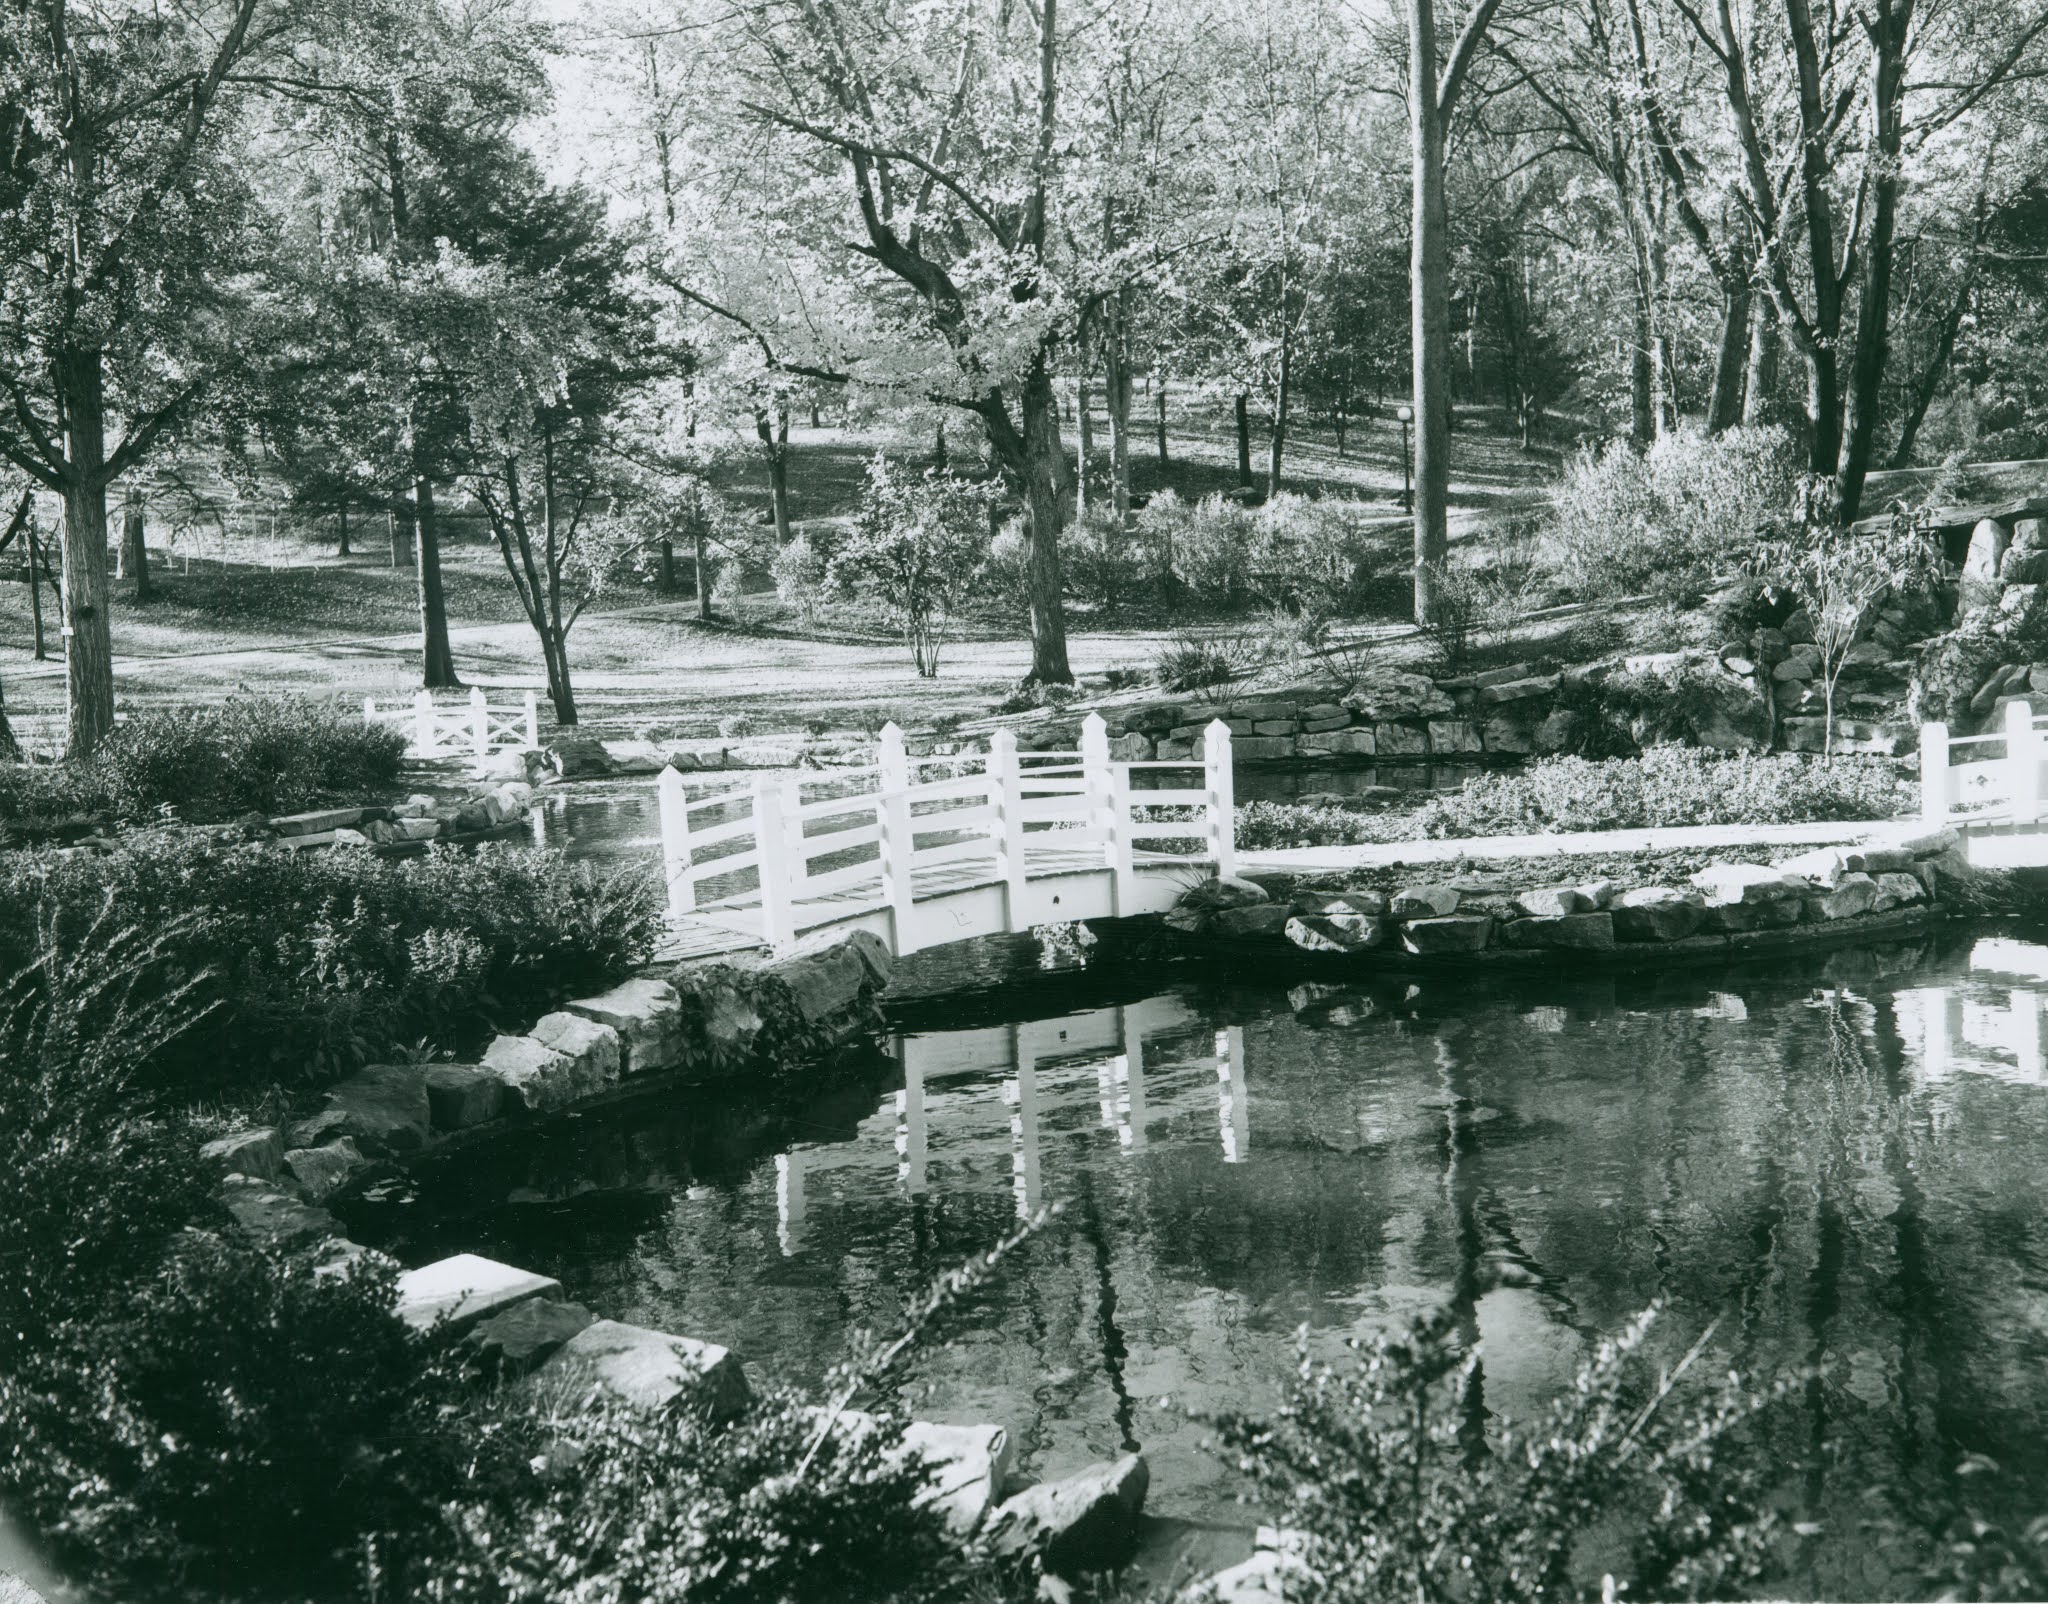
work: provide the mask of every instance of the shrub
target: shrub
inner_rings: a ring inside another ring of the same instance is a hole
[[[148,1079],[158,1087],[231,1089],[328,1079],[422,1039],[434,1046],[468,1046],[498,1025],[531,1020],[555,998],[612,984],[651,949],[659,931],[656,887],[644,872],[602,873],[549,852],[491,844],[471,854],[440,846],[417,859],[389,860],[352,852],[298,854],[271,845],[219,846],[182,835],[147,841],[104,858],[62,858],[36,853],[0,854],[0,974],[31,963],[40,939],[79,953],[103,923],[164,931],[148,969],[158,986],[198,985],[211,1010],[194,1028],[148,1059]]]
[[[1540,759],[1520,773],[1485,774],[1468,779],[1459,792],[1430,798],[1416,814],[1423,834],[1444,837],[1706,824],[1780,823],[1889,818],[1911,803],[1885,759],[1822,761],[1795,754],[1772,756],[1721,756],[1679,746],[1656,746],[1637,757],[1596,761],[1573,757]]]
[[[1189,508],[1179,503],[1160,504],[1165,498],[1157,498],[1144,511],[1167,537],[1172,576],[1178,589],[1195,602],[1216,608],[1240,605],[1249,590],[1253,519],[1250,511],[1213,493]]]
[[[1600,452],[1582,451],[1569,464],[1553,493],[1548,533],[1550,556],[1565,583],[1578,595],[1592,597],[1641,593],[1677,594],[1704,588],[1713,574],[1732,565],[1765,523],[1787,511],[1798,471],[1788,436],[1776,428],[1737,428],[1711,436],[1687,432],[1665,437],[1640,455],[1620,441]]]
[[[1235,817],[1235,845],[1242,850],[1265,850],[1364,843],[1390,839],[1389,829],[1398,829],[1398,822],[1336,807],[1266,801],[1238,805]]]
[[[1233,682],[1254,673],[1265,660],[1259,642],[1247,635],[1200,636],[1183,633],[1170,638],[1154,660],[1154,676],[1163,689],[1184,691]]]
[[[769,560],[769,571],[780,599],[790,606],[802,623],[814,622],[827,596],[825,559],[806,536],[800,535],[778,548]]]
[[[1350,616],[1363,608],[1372,596],[1385,559],[1374,537],[1374,521],[1363,504],[1345,497],[1313,498],[1285,492],[1270,498],[1249,516],[1249,581],[1273,603],[1305,611],[1315,609],[1332,616]]]
[[[1067,588],[1078,600],[1112,617],[1148,603],[1156,586],[1158,572],[1147,565],[1142,544],[1121,526],[1112,510],[1093,506],[1061,536],[1062,566]]]
[[[1419,626],[1435,663],[1453,674],[1467,668],[1485,641],[1498,634],[1512,619],[1504,615],[1496,593],[1481,574],[1461,564],[1447,560],[1434,567],[1434,606]]]
[[[218,819],[254,810],[271,813],[301,810],[329,800],[362,800],[395,787],[406,737],[388,726],[368,727],[357,713],[293,697],[241,697],[213,707],[144,710],[117,727],[86,762],[43,768],[0,763],[0,820],[43,821],[81,813],[107,813],[129,820],[153,818],[166,808],[195,819]]]
[[[990,487],[970,483],[934,469],[917,476],[879,453],[869,467],[866,487],[852,529],[826,554],[825,579],[833,590],[879,602],[903,633],[920,677],[937,677],[940,650],[952,619],[967,596],[985,554]]]
[[[1669,1373],[1650,1378],[1643,1352],[1654,1310],[1602,1345],[1544,1419],[1525,1429],[1501,1421],[1480,1402],[1480,1349],[1460,1343],[1455,1312],[1444,1309],[1397,1336],[1379,1338],[1342,1365],[1314,1365],[1306,1355],[1281,1410],[1269,1420],[1230,1415],[1219,1422],[1222,1440],[1295,1541],[1302,1572],[1286,1578],[1286,1597],[1306,1604],[1353,1604],[1440,1599],[1543,1600],[1579,1596],[1588,1545],[1635,1597],[1724,1597],[1762,1571],[1774,1522],[1765,1509],[1767,1456],[1744,1441],[1742,1430],[1770,1401],[1744,1392],[1731,1374],[1699,1404],[1681,1405],[1675,1391],[1699,1347]]]

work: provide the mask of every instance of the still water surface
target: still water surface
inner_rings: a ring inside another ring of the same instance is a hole
[[[1065,1014],[982,1003],[915,1018],[828,1093],[777,1111],[699,1091],[661,1093],[442,1162],[386,1229],[409,1262],[457,1248],[484,1251],[553,1275],[600,1313],[730,1344],[761,1374],[815,1382],[857,1326],[890,1328],[904,1299],[1044,1201],[1065,1200],[1064,1223],[914,1360],[901,1401],[926,1418],[1005,1423],[1040,1476],[1139,1447],[1152,1461],[1154,1509],[1201,1522],[1248,1522],[1234,1480],[1186,1409],[1265,1408],[1277,1400],[1301,1326],[1319,1353],[1448,1301],[1482,1341],[1488,1407],[1526,1417],[1569,1381],[1594,1341],[1655,1299],[1669,1303],[1661,1340],[1674,1351],[1715,1321],[1714,1360],[1759,1376],[1811,1367],[1778,1432],[1787,1510],[1821,1529],[1801,1544],[1791,1588],[1840,1597],[1917,1593],[1898,1550],[1861,1527],[1874,1514],[1929,1520],[1963,1452],[1986,1453],[2004,1468],[1982,1495],[2030,1514],[2048,1510],[2048,1083],[2042,1035],[2048,944],[1986,936],[1949,948],[1845,953],[1750,971],[1540,984],[1459,979],[1264,988],[1213,976]]]

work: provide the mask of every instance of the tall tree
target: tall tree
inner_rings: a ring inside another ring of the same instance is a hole
[[[1446,133],[1477,53],[1501,0],[1476,0],[1440,70],[1434,0],[1408,0],[1412,211],[1411,256],[1413,407],[1415,413],[1414,556],[1414,610],[1418,622],[1436,616],[1438,579],[1448,558],[1450,358],[1448,221],[1445,196]]]
[[[176,8],[52,0],[0,9],[0,398],[0,455],[61,498],[65,512],[62,554],[69,748],[87,754],[112,727],[114,713],[106,500],[111,483],[143,462],[192,407],[230,343],[218,320],[222,274],[242,239],[241,192],[227,158],[239,76],[273,48],[295,21],[283,0],[199,0]]]

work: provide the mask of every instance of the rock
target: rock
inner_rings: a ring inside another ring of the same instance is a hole
[[[1736,934],[1761,929],[1789,927],[1800,922],[1806,913],[1807,896],[1790,896],[1764,902],[1708,904],[1704,910],[1703,933]]]
[[[605,776],[613,772],[613,762],[603,743],[594,738],[572,734],[558,737],[545,748],[548,760],[558,776],[564,779],[573,779]]]
[[[1916,875],[1900,872],[1888,872],[1875,876],[1875,895],[1871,911],[1881,912],[1926,901],[1926,889]]]
[[[368,848],[374,844],[372,837],[363,830],[351,828],[344,828],[333,831],[329,843],[336,848]]]
[[[1302,755],[1355,755],[1372,756],[1377,754],[1377,745],[1374,731],[1369,728],[1342,729],[1304,734],[1296,743]]]
[[[222,1199],[232,1219],[253,1242],[277,1250],[293,1250],[342,1236],[339,1224],[330,1212],[280,1193],[262,1183],[244,1178],[232,1178],[223,1186]]]
[[[1776,665],[1772,672],[1772,679],[1781,684],[1793,682],[1804,682],[1817,678],[1818,664],[1815,659],[1802,655],[1789,655]]]
[[[342,1190],[354,1172],[362,1168],[367,1162],[352,1138],[343,1136],[321,1146],[292,1149],[284,1154],[283,1163],[309,1200],[316,1204],[324,1204]]]
[[[2033,552],[2048,549],[2048,526],[2039,516],[2022,516],[2012,522],[2011,549],[2027,552]]]
[[[1998,601],[2000,589],[1999,571],[2012,537],[2006,528],[1995,520],[1987,518],[1979,521],[1972,532],[1961,572],[1958,611],[1962,613]]]
[[[615,1083],[621,1076],[623,1058],[621,1038],[615,1030],[575,1013],[559,1010],[543,1015],[528,1034],[541,1046],[574,1061],[593,1091]]]
[[[1621,888],[1612,880],[1603,878],[1586,882],[1575,888],[1594,908],[1605,909],[1611,907]]]
[[[1919,854],[1902,848],[1868,845],[1861,848],[1851,850],[1847,855],[1849,868],[1875,875],[1891,872],[1910,872]]]
[[[1025,1489],[1000,1505],[990,1518],[985,1537],[996,1554],[1007,1557],[1040,1554],[1047,1570],[1065,1574],[1109,1569],[1125,1559],[1133,1547],[1150,1475],[1143,1457],[1131,1453],[1057,1481]]]
[[[1577,912],[1559,915],[1523,918],[1504,923],[1502,933],[1507,945],[1518,948],[1542,948],[1595,951],[1612,949],[1615,939],[1613,916],[1606,912]]]
[[[1251,881],[1232,876],[1210,878],[1193,886],[1180,897],[1177,907],[1210,911],[1267,902],[1269,898],[1264,888]]]
[[[281,1132],[272,1126],[245,1130],[205,1143],[200,1150],[201,1159],[211,1165],[222,1175],[239,1175],[275,1182],[281,1174],[285,1147]]]
[[[1310,891],[1298,892],[1291,905],[1295,913],[1337,916],[1351,914],[1383,916],[1388,912],[1389,902],[1386,896],[1376,891],[1361,889],[1333,893]]]
[[[599,1319],[568,1340],[536,1373],[541,1376],[601,1389],[630,1404],[649,1409],[660,1407],[687,1390],[704,1400],[717,1416],[729,1418],[743,1409],[751,1393],[738,1359],[727,1348],[620,1322]]]
[[[530,1036],[501,1036],[494,1038],[483,1055],[482,1068],[504,1084],[509,1101],[516,1109],[536,1113],[553,1111],[601,1089],[602,1084],[587,1077],[574,1059],[550,1049]]]
[[[0,1604],[47,1604],[44,1596],[22,1579],[8,1572],[0,1572]]]
[[[1715,863],[1693,874],[1690,881],[1703,892],[1710,906],[1731,903],[1760,903],[1800,896],[1808,889],[1803,879],[1778,869],[1758,865]]]
[[[1560,686],[1559,675],[1551,674],[1486,685],[1478,689],[1476,700],[1483,707],[1554,694]]]
[[[1461,895],[1455,887],[1441,884],[1404,887],[1390,898],[1389,910],[1396,919],[1405,919],[1446,916],[1456,913]]]
[[[902,1428],[903,1449],[925,1465],[927,1490],[916,1502],[938,1508],[953,1531],[963,1535],[976,1530],[1002,1494],[1016,1457],[1009,1432],[992,1424],[956,1425],[911,1421]]]
[[[1524,914],[1536,917],[1557,917],[1582,913],[1592,907],[1592,902],[1579,889],[1563,886],[1525,890],[1513,898],[1514,906]]]
[[[398,1279],[395,1315],[415,1330],[426,1331],[439,1325],[445,1334],[455,1335],[514,1305],[533,1298],[558,1298],[562,1291],[559,1281],[466,1252],[402,1274]]]
[[[513,1305],[480,1321],[463,1337],[464,1344],[489,1373],[506,1376],[523,1376],[540,1366],[576,1335],[596,1322],[596,1316],[582,1304],[537,1297]]]
[[[682,1052],[682,1009],[676,990],[664,980],[641,977],[630,979],[598,996],[565,1002],[563,1010],[612,1029],[621,1037],[623,1074],[641,1074],[674,1067]]]
[[[1858,872],[1845,872],[1833,888],[1814,900],[1815,912],[1822,921],[1833,921],[1857,916],[1871,910],[1877,898],[1877,885],[1869,875]]]
[[[363,821],[366,811],[362,806],[303,813],[272,818],[268,822],[269,829],[280,837],[291,838],[325,834],[345,829],[353,829]]]
[[[1535,750],[1537,722],[1532,720],[1520,709],[1485,718],[1480,725],[1481,737],[1487,752],[1491,754],[1528,755]]]
[[[422,1151],[427,1145],[432,1127],[424,1067],[405,1065],[384,1065],[364,1068],[329,1090],[325,1110],[295,1129],[296,1143],[303,1147],[319,1145],[339,1136],[352,1137],[361,1151],[376,1157],[399,1158]]]
[[[1452,712],[1456,704],[1425,676],[1387,668],[1369,670],[1367,679],[1342,699],[1344,706],[1361,718],[1374,723],[1405,718],[1425,718]]]
[[[1848,855],[1843,849],[1834,847],[1819,847],[1774,865],[1785,874],[1797,875],[1820,887],[1830,889],[1836,887],[1850,871]]]
[[[478,778],[501,781],[526,781],[529,777],[529,757],[526,749],[499,749],[491,752],[476,766],[474,772]]]
[[[854,947],[834,935],[807,939],[769,967],[769,971],[786,985],[805,1024],[817,1026],[841,1017],[858,1008],[872,983],[871,969]]]
[[[1543,755],[1554,755],[1572,751],[1580,742],[1584,729],[1584,717],[1574,709],[1558,708],[1550,711],[1536,727],[1530,737],[1531,751]]]
[[[1414,919],[1403,926],[1401,932],[1403,946],[1409,952],[1420,955],[1449,955],[1475,952],[1484,949],[1490,937],[1493,920],[1485,914],[1462,914]]]
[[[496,1074],[467,1065],[437,1064],[428,1069],[426,1079],[431,1122],[435,1131],[454,1132],[485,1124],[505,1116],[508,1102],[506,1082]]]
[[[1243,1561],[1186,1588],[1175,1597],[1175,1604],[1287,1604],[1287,1600],[1304,1596],[1311,1578],[1307,1565],[1297,1554],[1264,1548]]]
[[[1908,853],[1916,859],[1940,856],[1960,848],[1963,838],[1954,827],[1907,823],[1872,832],[1864,851],[1873,846]]]
[[[1615,934],[1620,940],[1665,942],[1684,939],[1697,932],[1705,917],[1705,898],[1700,892],[1661,886],[1636,888],[1621,895],[1612,915]]]
[[[1214,936],[1236,938],[1276,936],[1283,933],[1290,919],[1290,910],[1284,905],[1269,903],[1226,909],[1212,916],[1205,926],[1206,933]]]
[[[1381,946],[1386,938],[1387,921],[1381,917],[1353,912],[1344,913],[1296,915],[1286,921],[1284,932],[1288,940],[1305,951],[1345,953],[1368,950]]]
[[[419,841],[436,839],[442,832],[443,827],[441,821],[432,817],[409,817],[391,821],[387,827],[395,839],[406,841]]]
[[[1378,723],[1374,728],[1375,752],[1380,756],[1425,756],[1428,752],[1426,729],[1421,724],[1389,722]]]

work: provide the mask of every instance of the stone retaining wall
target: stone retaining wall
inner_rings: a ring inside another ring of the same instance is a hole
[[[1392,964],[1589,962],[1641,966],[1739,956],[1749,952],[1881,938],[1907,933],[1928,921],[1939,907],[1942,879],[1971,873],[1955,831],[1893,828],[1860,847],[1815,849],[1774,866],[1716,863],[1695,873],[1688,886],[1648,885],[1629,888],[1610,881],[1520,887],[1481,875],[1413,884],[1389,896],[1373,890],[1289,889],[1279,898],[1252,879],[1213,879],[1193,888],[1164,919],[1169,927],[1205,945]]]

